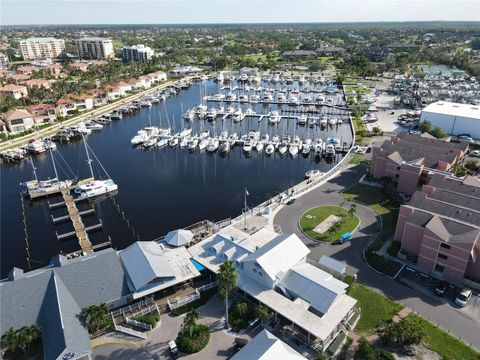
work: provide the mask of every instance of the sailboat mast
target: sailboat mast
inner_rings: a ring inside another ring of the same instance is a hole
[[[86,153],[87,157],[87,161],[90,171],[92,179],[93,178],[94,178],[93,170],[92,165],[92,161],[89,155],[88,149],[87,146],[84,135],[82,133],[82,137]]]
[[[37,182],[38,184],[38,179],[35,166],[33,162],[33,159],[31,155],[30,157],[31,164],[32,166],[33,172],[35,179]]]
[[[57,180],[59,179],[58,174],[54,160],[51,148],[49,146],[49,151],[52,162],[53,167],[55,174],[55,176]]]

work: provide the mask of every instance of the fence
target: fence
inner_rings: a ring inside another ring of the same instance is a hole
[[[214,287],[218,286],[218,282],[213,282],[199,287],[195,289],[195,293],[194,294],[179,300],[172,302],[170,302],[167,298],[168,307],[172,310],[173,310],[180,307],[200,299],[201,295],[201,292],[214,288]]]
[[[125,313],[133,312],[135,310],[141,308],[139,307],[147,306],[150,304],[154,303],[154,299],[155,298],[151,297],[150,298],[146,298],[146,299],[131,305],[116,310],[111,312],[112,316],[115,317],[120,316],[124,316]]]
[[[137,337],[141,338],[145,340],[147,339],[147,338],[146,334],[142,332],[136,331],[132,329],[117,325],[115,325],[115,330],[121,332]]]
[[[129,317],[126,318],[126,323],[130,325],[136,326],[137,327],[142,328],[148,331],[152,330],[152,326],[149,324],[148,324],[134,320]]]

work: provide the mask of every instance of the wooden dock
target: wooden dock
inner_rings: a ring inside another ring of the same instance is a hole
[[[70,214],[68,215],[57,217],[56,218],[51,215],[52,216],[52,220],[54,224],[70,220],[71,218]],[[88,209],[79,213],[80,216],[83,216],[93,214],[95,213],[95,209],[93,207],[90,209]]]
[[[90,227],[86,228],[83,222],[75,202],[68,189],[62,189],[62,195],[68,212],[75,231],[61,235],[57,235],[58,240],[73,236],[76,236],[79,242],[82,252],[87,253],[93,253],[93,248],[88,236],[87,230],[94,230],[91,228],[98,228],[99,224],[101,228],[101,223]]]

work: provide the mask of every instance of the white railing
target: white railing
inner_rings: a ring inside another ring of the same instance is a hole
[[[115,330],[137,337],[141,338],[145,340],[147,339],[147,338],[146,334],[142,332],[136,331],[132,329],[117,325],[115,325]]]
[[[136,303],[116,310],[110,313],[115,317],[120,316],[124,316],[125,313],[133,312],[135,310],[141,307],[154,303],[154,299],[155,298],[151,297],[150,298],[146,298],[146,299]]]
[[[126,323],[130,325],[136,326],[137,327],[142,328],[148,331],[152,330],[152,326],[149,324],[145,324],[147,323],[140,322],[129,317],[126,318]]]
[[[196,289],[197,292],[202,292],[213,288],[219,285],[217,281],[215,281],[199,287],[197,288]]]
[[[178,301],[170,302],[167,298],[168,307],[169,305],[170,310],[173,310],[182,306],[190,303],[199,299],[200,297],[200,291],[199,293],[197,289],[196,292],[196,293],[192,295],[182,299],[176,300]]]
[[[142,316],[155,311],[158,313],[159,313],[158,308],[156,304],[155,304],[146,308],[134,313],[133,313],[126,317],[129,318],[135,317],[139,316]]]

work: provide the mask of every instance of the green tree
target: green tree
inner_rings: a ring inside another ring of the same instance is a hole
[[[352,216],[356,213],[357,207],[357,205],[355,204],[351,204],[349,208],[348,213],[351,217]]]
[[[41,331],[40,327],[36,324],[31,324],[33,325],[23,327],[19,329],[15,330],[11,328],[5,332],[2,336],[2,343],[5,348],[11,350],[9,351],[15,352],[20,348],[24,353],[28,353],[30,349],[30,346],[40,340],[41,336]]]
[[[426,334],[418,317],[413,315],[409,315],[396,323],[392,322],[385,328],[381,337],[383,343],[388,346],[395,346],[411,345],[418,344],[425,338]]]
[[[262,306],[261,306],[257,309],[256,313],[257,317],[263,322],[269,319],[270,315],[268,310],[266,307]]]
[[[4,333],[1,338],[2,342],[4,348],[9,350],[13,352],[16,352],[19,347],[20,343],[17,331],[12,328],[14,327],[12,327]]]
[[[88,330],[91,334],[108,327],[111,325],[111,319],[108,315],[108,310],[107,305],[103,303],[99,305],[93,305],[89,307],[83,308],[81,314],[85,324]]]
[[[184,329],[188,329],[190,336],[191,337],[192,337],[193,331],[196,325],[196,322],[199,318],[199,314],[194,307],[187,314],[183,324],[184,328]]]
[[[228,299],[230,292],[237,286],[238,276],[236,270],[231,262],[224,262],[220,267],[219,271],[217,275],[217,279],[219,284],[218,289],[219,294],[225,301],[226,326],[228,328],[229,324],[228,319]]]
[[[235,304],[235,312],[241,317],[245,316],[248,312],[248,307],[247,303],[243,302],[242,302]]]
[[[468,159],[465,163],[465,167],[468,169],[472,171],[476,171],[479,167],[479,165],[477,161],[473,159]]]
[[[447,135],[445,131],[441,128],[437,126],[433,128],[429,133],[433,136],[438,139],[439,138],[445,138]]]
[[[421,122],[419,126],[420,131],[423,133],[428,132],[426,133],[430,133],[432,130],[432,123],[430,121],[426,120],[422,122]]]

